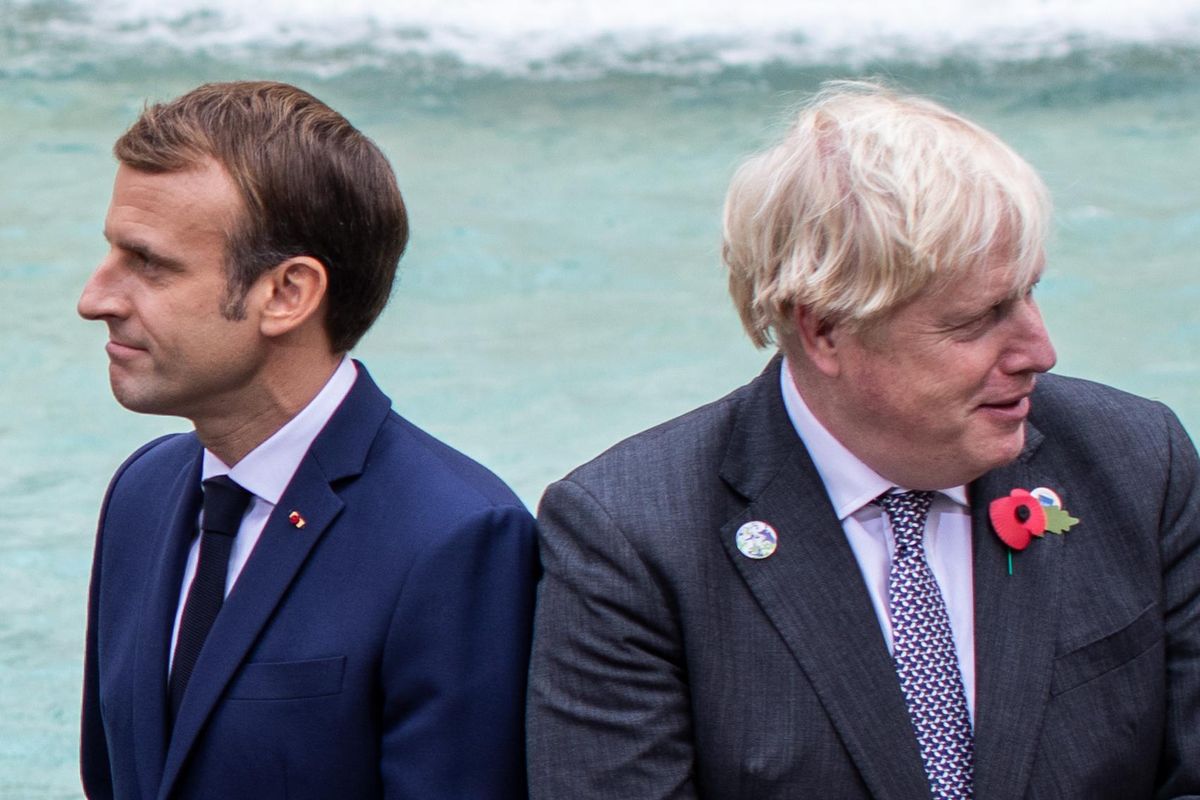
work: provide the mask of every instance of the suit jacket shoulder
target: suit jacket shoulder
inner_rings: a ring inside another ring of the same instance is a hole
[[[1177,421],[1172,411],[1160,402],[1135,395],[1119,389],[1088,380],[1052,374],[1039,376],[1034,394],[1029,422],[1041,435],[1062,437],[1079,449],[1126,448],[1131,440],[1151,439],[1151,445],[1166,445],[1169,437],[1177,433]]]
[[[787,418],[778,387],[780,359],[776,358],[754,380],[717,400],[626,439],[568,474],[562,482],[577,485],[614,514],[617,521],[629,520],[626,531],[638,530],[641,520],[648,517],[665,521],[654,530],[678,529],[674,522],[694,521],[704,527],[726,519],[743,498],[760,492],[784,467],[797,461],[811,465],[807,453]]]
[[[144,505],[146,497],[145,492],[154,490],[157,485],[171,482],[181,469],[185,469],[200,457],[202,448],[194,432],[164,435],[145,443],[127,457],[114,473],[110,480],[102,510],[102,517],[116,497],[118,506],[126,493],[133,493]]]
[[[500,478],[476,461],[429,434],[393,411],[388,414],[373,448],[372,457],[377,455],[390,461],[406,462],[415,466],[419,462],[422,468],[419,473],[402,476],[405,482],[414,484],[421,490],[438,492],[454,498],[453,508],[464,512],[475,507],[502,506],[523,508],[521,501]]]

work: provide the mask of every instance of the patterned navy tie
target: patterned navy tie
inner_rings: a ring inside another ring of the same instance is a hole
[[[923,545],[925,521],[935,493],[924,491],[882,495],[876,502],[884,509],[891,522],[895,546],[889,578],[889,591],[893,638],[893,659],[917,738],[933,798],[940,800],[969,800],[973,793],[973,740],[965,693],[944,599],[927,562]]]

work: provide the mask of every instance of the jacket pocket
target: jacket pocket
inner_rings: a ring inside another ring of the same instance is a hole
[[[341,691],[345,667],[346,656],[288,662],[261,662],[245,664],[229,688],[227,695],[230,699],[257,700],[274,700],[308,698],[336,694]]]
[[[1051,695],[1061,694],[1103,675],[1128,663],[1144,653],[1161,640],[1164,635],[1161,613],[1157,604],[1152,603],[1127,625],[1113,633],[1056,658],[1051,686]]]

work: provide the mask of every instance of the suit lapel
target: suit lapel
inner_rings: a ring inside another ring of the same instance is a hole
[[[782,636],[815,691],[874,798],[904,800],[929,794],[916,740],[891,659],[855,559],[811,459],[787,417],[779,391],[779,358],[752,385],[741,406],[721,475],[750,502],[721,529],[722,544],[766,615]],[[739,525],[752,520],[767,521],[777,532],[780,540],[775,554],[759,561],[744,557],[733,542]]]
[[[1008,550],[994,533],[988,516],[988,504],[1016,488],[1032,489],[1041,485],[1062,491],[1050,476],[1040,475],[1030,462],[1044,437],[1029,425],[1025,451],[1017,462],[984,475],[970,487],[973,535],[976,657],[975,796],[998,800],[1023,797],[1029,779],[1049,693],[1058,609],[1059,574],[1062,557],[1062,537],[1049,533],[1013,555],[1013,572],[1008,573]]]
[[[270,517],[261,536],[215,622],[197,662],[177,718],[157,796],[166,800],[189,754],[225,690],[314,548],[341,512],[344,504],[330,484],[362,473],[368,450],[390,409],[390,401],[379,391],[361,364],[357,365],[359,375],[349,394],[310,448]],[[296,527],[288,517],[295,510],[304,518],[304,526]]]
[[[168,654],[183,574],[190,546],[196,532],[201,499],[200,484],[201,450],[197,442],[194,456],[180,472],[172,486],[170,496],[178,499],[161,517],[150,516],[143,540],[159,543],[150,556],[147,585],[142,601],[136,646],[136,681],[133,709],[135,756],[142,797],[154,797],[161,780],[168,734],[167,695],[167,674]]]

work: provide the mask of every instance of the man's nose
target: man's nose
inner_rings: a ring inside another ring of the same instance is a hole
[[[1035,300],[1029,296],[1017,311],[1016,324],[1013,329],[1013,342],[1002,365],[1005,371],[1011,374],[1026,372],[1040,373],[1049,371],[1057,362],[1057,354],[1051,342],[1039,309]]]
[[[77,313],[86,320],[99,320],[111,317],[124,316],[126,305],[119,290],[119,281],[111,253],[95,269],[84,286],[77,304]]]

